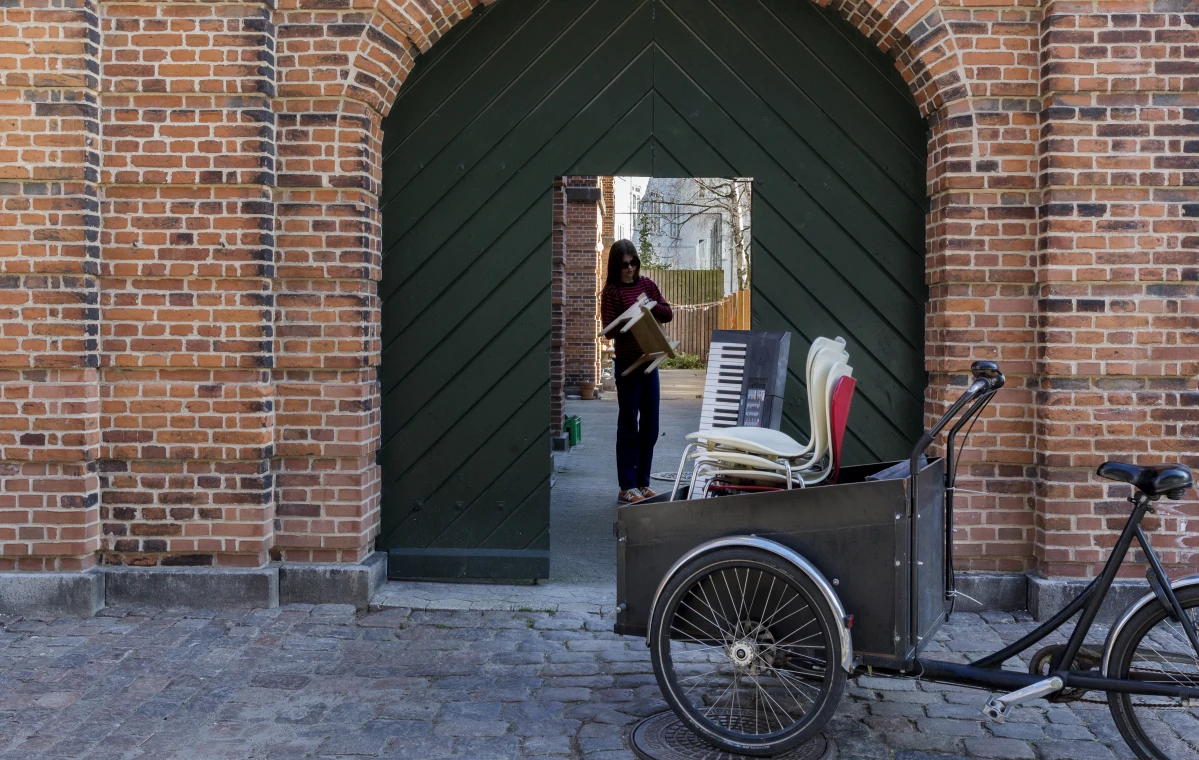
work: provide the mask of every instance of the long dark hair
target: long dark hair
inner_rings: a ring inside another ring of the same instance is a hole
[[[606,285],[617,287],[621,284],[622,264],[625,255],[631,255],[636,264],[634,282],[640,274],[641,260],[633,243],[627,239],[622,239],[614,242],[610,249],[607,264],[607,272]]]

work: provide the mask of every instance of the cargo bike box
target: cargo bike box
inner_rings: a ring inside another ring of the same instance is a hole
[[[758,537],[792,550],[816,567],[843,605],[852,634],[852,658],[861,665],[908,669],[921,649],[944,620],[949,607],[946,594],[945,476],[944,459],[929,459],[918,475],[918,508],[912,511],[911,479],[869,480],[865,478],[896,463],[882,463],[843,468],[838,484],[714,498],[686,499],[685,487],[674,501],[667,494],[617,509],[617,615],[614,630],[618,634],[646,636],[654,603],[667,578],[689,558],[711,548],[714,541]]]

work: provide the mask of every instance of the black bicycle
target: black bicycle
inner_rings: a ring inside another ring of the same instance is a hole
[[[1037,699],[1064,702],[1082,699],[1087,692],[1106,692],[1113,720],[1127,743],[1142,760],[1185,760],[1199,756],[1199,575],[1170,581],[1140,524],[1161,498],[1179,500],[1193,484],[1192,471],[1182,464],[1138,465],[1107,461],[1097,474],[1133,486],[1130,515],[1102,573],[1060,612],[1014,644],[967,665],[920,657],[920,651],[951,612],[955,595],[952,553],[955,436],[976,419],[1005,382],[994,362],[975,362],[970,387],[914,448],[904,477],[871,478],[894,468],[895,462],[846,469],[839,484],[782,491],[697,499],[660,497],[619,509],[617,633],[645,635],[659,686],[669,705],[694,733],[716,747],[735,753],[765,756],[784,752],[814,737],[832,716],[848,678],[868,672],[1000,691],[981,706],[984,717],[1001,722],[1015,706]],[[1148,561],[1148,591],[1115,621],[1101,650],[1083,643],[1134,539]],[[1003,669],[1003,663],[1037,644],[1081,612],[1067,643],[1040,648],[1026,670]],[[923,459],[932,441],[956,419],[947,436],[946,458]]]

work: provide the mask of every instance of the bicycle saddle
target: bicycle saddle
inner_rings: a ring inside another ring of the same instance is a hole
[[[1100,477],[1116,481],[1129,483],[1151,497],[1165,496],[1173,500],[1181,499],[1185,490],[1193,486],[1193,478],[1191,470],[1187,466],[1177,463],[1171,463],[1148,466],[1140,466],[1114,461],[1107,461],[1098,468],[1097,473]]]

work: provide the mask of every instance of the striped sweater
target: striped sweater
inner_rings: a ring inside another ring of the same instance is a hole
[[[673,311],[662,295],[656,284],[648,277],[640,276],[632,284],[606,285],[601,294],[601,310],[602,322],[605,327],[636,302],[641,293],[658,304],[651,311],[660,323],[669,323],[673,317]],[[629,363],[640,357],[643,352],[631,333],[623,333],[617,332],[615,336],[615,360],[621,364]]]

